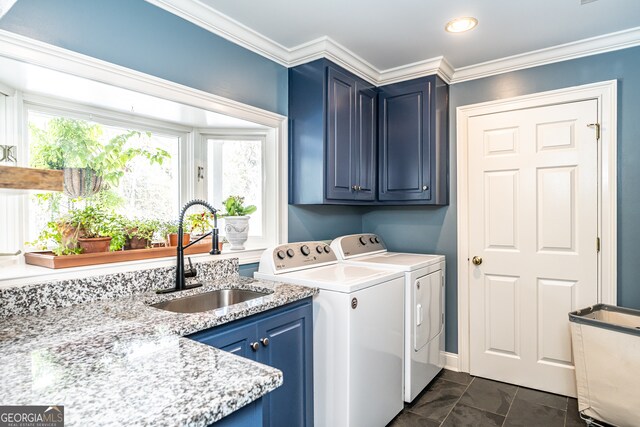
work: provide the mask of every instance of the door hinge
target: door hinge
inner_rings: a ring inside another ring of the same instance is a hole
[[[596,240],[596,246],[597,252],[600,252],[601,248],[601,241],[599,237],[597,237]]]
[[[601,132],[601,127],[599,123],[594,123],[586,125],[591,128],[595,128],[596,130],[596,140],[600,140]]]

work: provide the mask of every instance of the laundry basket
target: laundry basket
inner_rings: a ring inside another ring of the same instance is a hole
[[[602,304],[569,313],[576,375],[579,410],[583,417],[601,421],[621,427],[640,427],[640,311]],[[591,420],[586,420],[589,425]]]

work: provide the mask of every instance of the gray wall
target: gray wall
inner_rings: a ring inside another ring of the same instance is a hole
[[[271,111],[286,115],[288,104],[288,76],[287,69],[259,55],[247,50],[142,0],[19,0],[0,21],[0,28],[54,45],[145,73]]]
[[[446,350],[457,353],[457,271],[456,254],[457,248],[456,207],[456,108],[465,105],[608,80],[618,80],[618,283],[618,303],[623,306],[640,309],[640,284],[636,281],[640,274],[640,264],[635,253],[636,246],[640,239],[640,193],[637,186],[640,181],[640,167],[634,164],[640,160],[640,47],[553,64],[452,85],[450,91],[451,191],[451,205],[444,208],[383,208],[366,213],[363,217],[363,231],[380,233],[393,250],[442,253],[447,256],[447,306]]]

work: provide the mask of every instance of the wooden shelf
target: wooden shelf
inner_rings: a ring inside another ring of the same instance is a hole
[[[63,191],[63,170],[56,170],[16,167],[10,166],[0,166],[0,189],[38,190],[47,191]]]
[[[166,257],[176,257],[176,247],[160,247],[156,248],[141,249],[96,253],[73,255],[65,255],[57,256],[51,252],[29,252],[24,254],[26,263],[53,269],[121,262]],[[185,250],[185,255],[208,253],[211,249],[211,242],[195,244]]]

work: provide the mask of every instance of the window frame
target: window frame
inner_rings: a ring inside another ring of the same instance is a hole
[[[280,244],[277,233],[277,215],[273,213],[278,210],[278,194],[277,183],[278,179],[275,140],[268,129],[250,129],[245,130],[237,129],[198,129],[201,141],[199,145],[202,147],[202,162],[204,166],[205,175],[201,193],[202,197],[206,198],[209,192],[208,185],[208,175],[212,170],[208,162],[208,148],[209,140],[227,140],[231,141],[254,140],[262,142],[262,205],[265,211],[262,217],[262,228],[263,232],[261,237],[249,237],[246,247],[255,248],[264,248]]]

